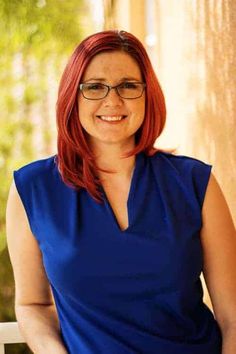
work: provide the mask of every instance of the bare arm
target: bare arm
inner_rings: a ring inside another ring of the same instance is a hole
[[[201,239],[203,247],[204,259],[204,276],[211,299],[216,319],[220,326],[223,338],[223,345],[222,354],[236,354],[236,233],[228,207],[220,188],[215,178],[211,175],[203,207],[203,226],[201,234]]]
[[[23,205],[13,182],[10,191],[8,199],[6,214],[7,242],[15,280],[15,310],[20,329],[28,345],[35,354],[67,354],[60,335],[58,319],[51,291],[42,262],[41,252],[35,239],[31,232]]]

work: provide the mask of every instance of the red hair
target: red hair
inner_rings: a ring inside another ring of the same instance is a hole
[[[86,68],[93,57],[99,53],[106,51],[124,51],[134,58],[138,64],[141,71],[144,82],[146,83],[145,116],[143,123],[136,133],[135,138],[136,145],[134,149],[124,156],[127,157],[137,154],[143,150],[149,157],[158,151],[154,147],[155,140],[159,137],[164,127],[166,118],[166,113],[165,100],[160,86],[146,51],[141,42],[133,35],[124,31],[116,31],[110,30],[97,33],[90,36],[83,40],[75,49],[67,64],[62,76],[59,87],[57,105],[57,116],[58,138],[57,142],[58,152],[56,160],[63,180],[65,183],[78,189],[85,188],[95,200],[102,201],[101,194],[99,188],[101,184],[97,175],[98,168],[95,162],[94,156],[86,140],[86,136],[79,119],[77,104],[78,88],[83,74]]]

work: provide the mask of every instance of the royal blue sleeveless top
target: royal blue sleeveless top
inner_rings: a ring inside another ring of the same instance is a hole
[[[127,230],[121,230],[103,190],[104,203],[98,204],[84,188],[78,191],[66,185],[62,180],[55,160],[55,156],[33,162],[14,172],[15,183],[27,214],[30,226],[42,253],[44,267],[52,289],[59,318],[62,338],[69,353],[76,354],[221,354],[222,342],[220,329],[211,311],[203,302],[203,292],[200,277],[203,266],[203,257],[200,236],[200,230],[202,225],[201,210],[211,170],[211,166],[192,158],[160,152],[149,158],[143,152],[137,155],[127,203],[129,223]]]

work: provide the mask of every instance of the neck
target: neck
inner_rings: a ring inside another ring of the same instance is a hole
[[[129,146],[126,144],[122,145],[116,144],[99,144],[99,146],[92,145],[91,148],[96,157],[96,163],[98,167],[110,171],[114,171],[114,174],[103,172],[99,171],[99,177],[107,177],[111,178],[111,176],[116,177],[130,177],[133,171],[135,163],[135,155],[127,158],[121,157],[134,148],[134,144],[129,144]]]

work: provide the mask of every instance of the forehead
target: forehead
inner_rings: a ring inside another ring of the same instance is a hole
[[[126,78],[130,77],[139,80],[142,78],[141,71],[138,64],[134,58],[126,52],[118,51],[113,51],[111,52],[103,52],[96,55],[92,58],[87,67],[84,73],[83,78],[84,80],[88,80],[91,78],[100,78],[108,79],[112,78],[114,79]]]

